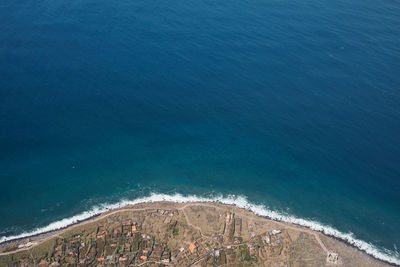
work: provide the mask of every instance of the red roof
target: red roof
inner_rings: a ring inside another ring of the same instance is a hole
[[[189,247],[189,249],[191,252],[192,254],[196,248],[196,245],[193,243],[191,243]]]

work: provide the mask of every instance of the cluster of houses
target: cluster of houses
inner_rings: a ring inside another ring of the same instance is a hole
[[[111,219],[107,222],[98,223],[95,230],[84,230],[71,236],[57,239],[54,252],[50,253],[51,257],[47,262],[52,262],[50,266],[71,265],[77,264],[90,266],[97,265],[117,265],[121,266],[136,265],[144,265],[148,263],[155,263],[161,265],[189,265],[201,261],[206,265],[229,265],[230,263],[249,264],[270,259],[279,259],[286,260],[289,252],[290,237],[287,232],[279,229],[270,230],[261,234],[255,234],[251,228],[246,229],[247,237],[242,237],[242,218],[236,218],[234,213],[220,214],[220,223],[225,224],[223,231],[212,236],[194,234],[196,230],[190,229],[190,226],[182,221],[178,222],[180,214],[168,211],[158,210],[152,213],[147,213],[143,219],[136,222],[132,219],[123,219],[118,221],[118,217]],[[337,254],[329,253],[327,261],[335,264],[338,258]],[[161,238],[151,229],[161,232],[161,228],[171,232]],[[29,242],[17,248],[28,248],[36,243]],[[183,228],[179,231],[175,231],[178,226]],[[145,220],[150,221],[143,227]],[[173,243],[168,242],[173,239]]]

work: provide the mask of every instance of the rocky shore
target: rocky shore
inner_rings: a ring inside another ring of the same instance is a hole
[[[165,202],[154,202],[134,205],[110,211],[60,230],[50,232],[31,237],[10,241],[0,245],[0,266],[141,266],[310,266],[393,266],[376,259],[354,247],[339,240],[301,226],[272,220],[258,216],[247,210],[226,204],[194,202],[183,203]]]

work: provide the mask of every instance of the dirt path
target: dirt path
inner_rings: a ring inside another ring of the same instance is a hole
[[[226,208],[220,207],[218,205],[214,205],[205,203],[187,203],[182,206],[177,208],[172,208],[172,209],[160,207],[138,208],[124,208],[107,213],[99,216],[76,224],[59,231],[56,230],[55,234],[42,239],[36,241],[36,244],[28,248],[23,248],[13,251],[0,253],[0,256],[8,255],[19,252],[23,251],[28,250],[52,238],[57,237],[66,232],[76,227],[81,226],[95,222],[103,219],[109,216],[125,211],[144,211],[160,209],[167,210],[178,210],[182,211],[186,221],[188,225],[198,230],[202,233],[201,228],[192,224],[189,219],[185,211],[185,208],[192,206],[208,207],[221,210],[226,210]],[[298,226],[293,226],[288,223],[273,221],[280,225],[284,228],[292,229],[310,234],[314,236],[321,247],[326,253],[328,250],[320,239],[318,233],[311,230],[302,228]],[[264,222],[270,220],[266,218],[261,218],[256,215],[249,215],[242,211],[239,211],[235,214],[240,214],[241,216],[251,220],[256,221]]]
[[[288,223],[278,222],[280,221],[274,221],[276,224],[280,225],[284,228],[287,228],[302,232],[304,232],[313,235],[323,250],[327,253],[329,251],[321,240],[319,236],[319,233],[312,230],[303,228],[299,226],[293,226]],[[217,205],[212,205],[205,203],[188,203],[178,209],[182,210],[190,206],[198,206],[214,208],[222,210],[226,210],[224,208],[216,206]],[[264,222],[267,220],[271,220],[270,219],[264,218],[259,218],[256,214],[252,215],[248,215],[241,211],[237,212],[234,213],[239,214],[242,216],[250,220]]]

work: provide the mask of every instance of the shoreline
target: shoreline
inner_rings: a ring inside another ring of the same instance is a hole
[[[18,243],[22,243],[25,241],[37,241],[42,242],[57,235],[62,232],[71,229],[76,226],[78,226],[86,222],[88,222],[97,218],[101,216],[105,213],[101,213],[99,214],[93,215],[93,216],[73,223],[64,227],[57,229],[47,231],[30,235],[24,236],[26,237],[21,237],[0,242],[0,249],[1,249],[15,243],[20,244]],[[13,253],[19,252],[17,251],[13,251]],[[2,255],[1,251],[0,253],[0,257]]]
[[[258,214],[249,207],[242,207],[236,204],[228,204],[218,200],[212,201],[185,201],[177,202],[165,200],[160,201],[142,202],[112,208],[83,219],[74,222],[61,228],[38,233],[4,241],[0,243],[0,249],[16,244],[16,245],[28,242],[36,242],[32,246],[7,252],[0,252],[0,256],[12,254],[22,251],[28,250],[42,243],[74,228],[82,225],[89,224],[108,217],[108,216],[128,210],[151,210],[169,207],[194,206],[212,206],[217,207],[221,206],[228,209],[238,209],[249,213],[253,216],[262,220],[272,221],[286,226],[292,228],[302,229],[304,231],[311,232],[315,235],[321,235],[335,240],[349,247],[353,248],[367,256],[391,266],[400,266],[400,264],[398,263],[379,258],[358,247],[352,243],[333,235],[328,234],[294,222],[289,222],[265,215]]]

